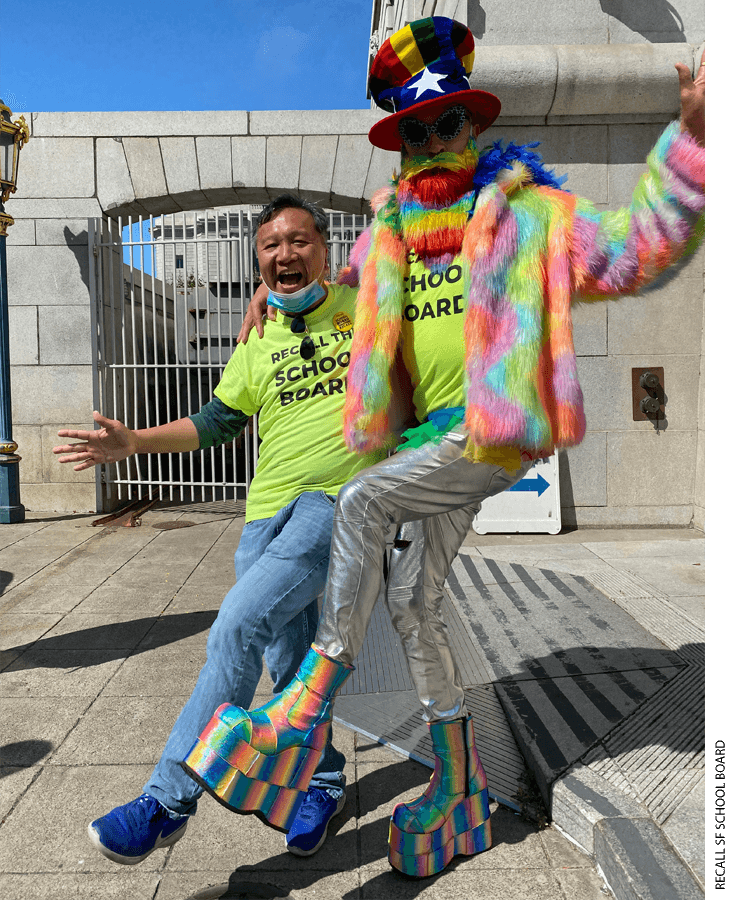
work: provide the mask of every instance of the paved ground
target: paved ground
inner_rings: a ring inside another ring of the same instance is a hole
[[[206,797],[183,840],[170,851],[158,851],[138,867],[121,868],[99,856],[85,838],[89,820],[138,794],[203,663],[207,631],[233,576],[232,557],[243,525],[230,506],[214,504],[205,513],[201,507],[148,511],[137,528],[91,528],[92,516],[29,515],[27,523],[0,528],[0,634],[0,699],[4,723],[0,762],[0,880],[3,900],[47,900],[122,898],[129,900],[187,900],[194,897],[395,898],[463,896],[491,900],[597,900],[608,895],[594,862],[554,827],[540,831],[504,807],[496,806],[493,813],[494,849],[454,863],[439,877],[415,882],[393,873],[385,858],[388,819],[395,801],[417,795],[429,778],[429,769],[340,726],[335,741],[347,756],[348,800],[321,852],[306,862],[286,853],[282,836],[251,817],[237,817]],[[676,620],[703,625],[703,536],[694,530],[579,531],[555,536],[472,536],[468,543],[494,559],[584,575],[583,569],[613,576],[608,597],[627,579],[642,580]],[[684,867],[696,889],[704,802],[699,779],[669,816],[669,838]],[[586,764],[604,779],[604,760]],[[263,680],[258,694],[267,699],[270,686]],[[656,623],[642,623],[655,635]]]

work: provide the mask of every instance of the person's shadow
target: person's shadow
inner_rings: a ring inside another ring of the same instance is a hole
[[[9,743],[0,747],[0,778],[10,775],[14,771],[15,767],[19,767],[18,759],[22,759],[22,767],[30,767],[38,762],[54,749],[54,745],[50,741],[34,739]]]
[[[112,623],[86,628],[64,634],[53,635],[0,651],[0,670],[12,666],[13,670],[39,668],[79,668],[99,664],[101,653],[107,660],[124,658],[152,650],[191,637],[209,629],[217,616],[216,610],[145,617],[122,622]]]
[[[682,17],[674,5],[668,0],[618,0],[600,0],[600,5],[603,12],[614,18],[652,43],[674,43],[687,41]]]

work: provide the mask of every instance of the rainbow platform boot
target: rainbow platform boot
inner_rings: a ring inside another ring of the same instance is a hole
[[[456,855],[471,855],[489,849],[492,843],[489,802],[486,777],[476,749],[472,717],[464,719],[433,722],[429,725],[435,757],[435,767],[429,786],[421,797],[406,804],[398,804],[393,811],[390,824],[388,860],[395,869],[410,876],[427,877],[442,871]]]
[[[232,704],[221,705],[181,764],[190,776],[225,806],[238,813],[253,813],[275,828],[287,831],[292,824],[329,736],[334,697],[354,667],[336,662],[325,656],[312,645],[291,684],[276,698],[258,709],[249,712]]]

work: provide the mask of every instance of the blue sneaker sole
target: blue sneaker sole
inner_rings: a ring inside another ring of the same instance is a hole
[[[304,850],[295,846],[289,845],[287,836],[285,840],[285,845],[288,851],[294,855],[304,857],[313,855],[322,847],[327,837],[328,827],[331,820],[341,812],[344,807],[346,800],[346,795],[343,793],[341,797],[337,802],[337,806],[334,812],[327,821],[324,828],[323,833],[321,838],[314,848],[309,850]]]
[[[162,848],[166,848],[177,842],[185,833],[188,823],[188,819],[178,829],[163,839],[159,836],[153,848],[147,852],[138,856],[122,855],[110,849],[103,844],[97,831],[93,827],[91,822],[88,827],[88,835],[91,841],[101,854],[110,860],[123,865],[134,865],[138,864],[144,860],[156,850]]]

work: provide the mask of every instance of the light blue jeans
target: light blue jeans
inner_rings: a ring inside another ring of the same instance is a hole
[[[172,812],[193,815],[202,789],[179,766],[219,705],[228,702],[249,709],[265,661],[274,683],[274,693],[280,693],[291,681],[315,637],[318,618],[317,598],[324,590],[328,568],[335,498],[321,492],[306,492],[270,519],[255,520],[246,524],[235,557],[236,583],[227,594],[208,636],[206,661],[193,692],[176,721],[158,763],[144,789]],[[343,789],[345,756],[334,748],[330,738],[310,785],[330,790],[337,799]]]

